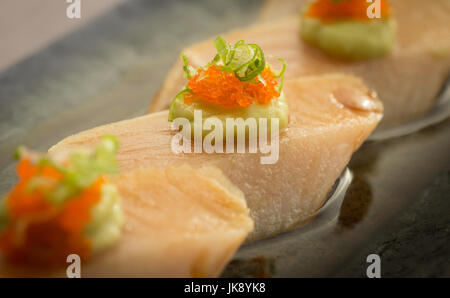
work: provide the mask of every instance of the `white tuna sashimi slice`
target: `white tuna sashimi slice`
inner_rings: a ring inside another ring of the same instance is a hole
[[[117,245],[81,264],[81,277],[217,277],[251,230],[253,226],[242,192],[230,183],[218,169],[212,168],[191,169],[188,165],[175,168],[159,169],[138,169],[124,173],[113,179],[122,197],[122,207],[126,217],[126,225],[122,236]],[[0,264],[0,277],[29,276],[65,276],[66,270],[45,270],[41,268],[19,267],[7,264]]]
[[[171,141],[176,132],[170,129],[167,111],[102,126],[68,137],[49,150],[51,154],[59,154],[79,146],[94,146],[103,134],[112,134],[119,138],[121,145],[118,155],[121,170],[126,172],[141,167],[169,167],[187,163],[195,167],[212,165],[220,168],[226,177],[243,192],[255,224],[255,231],[249,235],[249,240],[259,239],[292,229],[306,223],[314,217],[324,202],[332,186],[349,161],[352,154],[374,129],[382,117],[382,104],[364,85],[358,78],[344,75],[328,75],[321,77],[307,77],[285,82],[284,92],[290,111],[290,120],[288,129],[280,134],[279,145],[279,158],[275,164],[261,164],[261,153],[230,154],[208,153],[196,154],[192,153],[174,154],[171,149]]]
[[[386,109],[380,128],[387,128],[422,115],[434,105],[434,100],[450,72],[450,5],[448,0],[425,1],[421,0],[399,0],[391,1],[394,16],[398,24],[398,39],[393,51],[383,58],[365,61],[353,62],[343,61],[329,56],[304,42],[300,36],[300,8],[303,0],[273,0],[268,3],[263,13],[265,20],[271,19],[272,21],[222,35],[230,44],[242,39],[249,43],[257,43],[267,55],[283,57],[288,63],[286,78],[295,78],[299,76],[343,72],[361,77],[369,87],[377,92]],[[174,97],[188,81],[184,77],[181,61],[178,61],[172,68],[158,93],[151,103],[149,112],[155,112],[167,108]],[[193,67],[203,66],[210,61],[216,52],[212,39],[191,46],[183,50]],[[283,19],[279,16],[294,15]],[[273,61],[275,68],[277,62]]]

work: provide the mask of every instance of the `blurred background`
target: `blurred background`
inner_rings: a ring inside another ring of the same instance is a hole
[[[78,19],[69,19],[66,15],[66,9],[71,4],[63,0],[28,0],[24,1],[12,0],[2,0],[0,3],[0,72],[36,51],[45,47],[62,36],[75,30],[101,14],[122,3],[128,0],[83,0],[81,7],[82,18]]]

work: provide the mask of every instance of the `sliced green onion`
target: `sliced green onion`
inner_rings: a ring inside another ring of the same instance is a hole
[[[277,59],[282,63],[282,67],[281,71],[277,74],[273,75],[276,77],[274,78],[280,78],[279,90],[277,91],[281,92],[283,86],[284,78],[284,74],[286,70],[287,67],[287,63],[286,62],[283,58],[279,57]]]
[[[174,120],[173,115],[174,105],[176,104],[176,100],[179,96],[184,95],[182,94],[192,91],[187,87],[181,91],[176,95],[169,108],[169,112],[168,121],[171,122]]]
[[[54,179],[46,177],[38,176],[35,177],[31,178],[31,179],[27,186],[26,190],[31,193],[32,192],[36,189],[41,187],[48,188],[48,189],[53,186],[58,182]]]
[[[254,44],[249,44],[248,46],[253,49],[254,53],[255,53],[253,57],[251,62],[246,67],[246,69],[243,76],[236,74],[236,77],[242,81],[250,81],[254,78],[261,74],[265,67],[265,61],[264,54],[262,50],[258,45]]]
[[[183,61],[183,68],[185,75],[187,78],[188,80],[192,76],[194,71],[193,70],[191,66],[189,66],[189,62],[187,56],[183,53],[180,55]]]
[[[69,156],[67,165],[62,164],[46,156],[39,156],[36,162],[39,167],[47,166],[51,166],[60,172],[62,176],[62,181],[56,181],[50,178],[43,177],[38,175],[32,178],[30,182],[27,186],[27,190],[32,192],[34,190],[41,187],[51,189],[45,196],[50,202],[57,204],[61,204],[79,193],[84,189],[92,185],[101,175],[118,173],[118,165],[115,156],[118,150],[118,141],[115,136],[102,136],[101,142],[92,152],[80,151],[74,152]],[[21,155],[26,154],[26,149],[22,149]]]
[[[214,41],[214,45],[217,51],[219,56],[225,65],[227,60],[227,58],[229,51],[227,47],[227,45],[224,39],[220,36],[218,36]]]
[[[238,45],[239,42],[234,46],[235,50],[238,54],[234,60],[230,61],[230,63],[233,69],[232,71],[236,73],[237,74],[245,74],[245,72],[248,68],[249,65],[254,61],[257,56],[258,52],[253,50],[252,48],[246,45],[242,42],[243,43]]]
[[[242,40],[237,41],[234,45],[227,45],[224,39],[219,36],[214,42],[214,44],[218,53],[210,64],[215,64],[221,67],[222,71],[230,72],[234,72],[237,78],[242,81],[253,83],[258,83],[258,81],[252,80],[260,74],[261,74],[265,67],[265,60],[263,51],[257,44],[247,44]],[[222,65],[217,64],[221,61]]]
[[[211,62],[207,64],[207,66],[214,65],[216,65],[221,59],[219,55],[220,54],[216,54]]]

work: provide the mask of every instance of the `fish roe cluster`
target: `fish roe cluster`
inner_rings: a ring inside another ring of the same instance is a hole
[[[84,190],[61,207],[49,202],[44,195],[54,187],[62,178],[62,174],[51,165],[40,166],[32,163],[29,158],[21,159],[17,169],[19,181],[7,198],[7,203],[11,224],[0,236],[0,251],[11,263],[31,264],[51,266],[65,263],[67,255],[74,253],[78,254],[83,260],[89,258],[91,251],[91,243],[84,235],[84,229],[90,220],[92,207],[99,202],[101,195],[101,187],[106,181],[101,177],[91,186]],[[47,186],[30,191],[29,185],[36,176],[55,182]]]
[[[305,16],[318,18],[326,22],[342,19],[370,20],[367,11],[371,3],[364,0],[342,0],[338,1],[334,0],[317,0],[311,4]],[[387,0],[381,0],[380,5],[381,17],[385,18],[389,17],[390,9]]]
[[[261,73],[262,80],[257,77],[255,79],[258,83],[250,82],[246,82],[239,80],[233,72],[228,72],[222,71],[217,65],[212,65],[206,68],[200,68],[196,74],[188,80],[188,87],[191,91],[184,94],[184,102],[187,104],[191,103],[194,99],[198,98],[207,103],[214,103],[226,108],[241,107],[247,107],[254,102],[261,104],[267,104],[274,98],[278,98],[280,94],[276,87],[278,83],[271,70],[267,66]]]

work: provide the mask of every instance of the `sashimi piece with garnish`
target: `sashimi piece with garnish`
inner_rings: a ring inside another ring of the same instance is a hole
[[[353,152],[357,150],[381,119],[383,107],[377,97],[357,78],[345,75],[328,75],[326,76],[306,77],[293,80],[286,80],[282,92],[289,108],[289,121],[286,129],[279,133],[279,158],[275,164],[261,164],[261,158],[265,153],[196,153],[174,153],[170,144],[179,132],[173,130],[172,125],[168,120],[169,111],[164,111],[91,129],[71,136],[61,141],[49,150],[50,155],[60,154],[81,146],[93,147],[98,142],[101,135],[114,134],[120,140],[121,146],[117,156],[121,171],[125,173],[139,168],[154,167],[163,169],[187,164],[195,168],[212,166],[219,168],[227,179],[243,192],[256,228],[246,239],[250,241],[275,235],[306,224],[313,219],[325,201],[334,183],[346,166]]]
[[[220,36],[213,41],[217,52],[210,62],[204,66],[196,68],[189,64],[187,57],[182,54],[184,72],[188,82],[174,98],[170,106],[168,119],[171,123],[177,118],[183,118],[189,121],[191,127],[190,134],[193,135],[196,124],[195,117],[195,111],[201,111],[204,118],[214,117],[220,122],[223,129],[222,140],[226,138],[228,133],[235,137],[239,130],[228,126],[229,122],[227,119],[240,119],[247,122],[254,122],[256,130],[265,131],[267,135],[272,131],[272,125],[277,125],[276,132],[285,129],[288,123],[288,106],[284,97],[283,90],[284,75],[287,66],[284,58],[276,57],[280,65],[279,70],[275,70],[273,66],[267,62],[263,51],[257,44],[249,44],[242,40],[233,44],[229,44]],[[202,136],[208,135],[213,129],[202,129]],[[261,119],[265,124],[260,126]],[[204,121],[200,121],[201,125],[204,126]],[[249,139],[246,134],[244,138]]]
[[[64,266],[69,255],[76,254],[83,262],[112,246],[119,240],[124,222],[124,218],[117,189],[106,176],[116,172],[117,166],[115,155],[117,148],[117,140],[112,137],[102,137],[100,143],[92,152],[80,151],[56,158],[52,158],[22,149],[18,150],[19,162],[17,168],[19,180],[16,186],[0,200],[0,254],[6,263],[19,266],[27,266],[51,269]],[[0,268],[6,268],[5,263]]]
[[[308,12],[307,7],[300,4],[320,2],[292,0],[277,1],[268,4],[264,14],[270,16],[270,21],[243,29],[238,29],[222,36],[232,43],[242,39],[260,45],[267,53],[284,58],[288,65],[285,75],[286,79],[309,75],[317,75],[340,72],[361,77],[368,86],[377,93],[385,108],[385,114],[379,128],[388,128],[421,116],[435,104],[435,99],[447,77],[450,67],[450,32],[448,28],[450,20],[450,7],[447,0],[424,1],[420,0],[410,0],[382,1],[383,7],[380,21],[361,20],[362,13],[369,3],[352,12],[357,22],[364,24],[356,27],[344,22],[338,22],[342,26],[356,30],[358,34],[344,35],[345,38],[359,36],[351,42],[338,43],[343,39],[335,38],[337,42],[326,45],[324,50],[317,39],[320,34],[310,34],[311,39],[305,39],[302,33],[304,14],[311,20],[311,16],[317,16],[317,11]],[[181,59],[172,67],[159,91],[150,104],[149,113],[159,111],[168,108],[173,98],[187,82],[181,67]],[[192,67],[199,67],[209,61],[215,50],[211,39],[191,46],[183,50]],[[354,60],[337,57],[329,54],[326,50],[338,49],[338,53],[347,54],[345,46],[351,44],[358,49],[365,48],[368,58]],[[326,5],[350,5],[346,2],[363,0],[337,1],[327,0]],[[325,36],[336,37],[335,32],[336,26],[326,27]],[[329,24],[337,16],[324,13],[324,17]],[[312,29],[324,31],[318,22],[313,20]],[[382,40],[372,44],[371,35]],[[374,29],[374,35],[363,33]],[[268,57],[269,62],[275,60]],[[350,12],[343,9],[343,13]]]
[[[50,149],[50,154],[60,154],[80,146],[94,146],[101,134],[115,134],[120,140],[122,145],[118,155],[121,171],[126,172],[145,167],[167,168],[187,164],[195,168],[215,166],[244,194],[256,229],[248,236],[247,241],[260,239],[293,229],[312,220],[325,201],[333,185],[349,161],[351,156],[373,130],[383,116],[383,106],[376,96],[357,78],[344,75],[329,75],[321,77],[309,77],[284,81],[284,73],[289,67],[282,57],[276,57],[280,65],[277,69],[266,61],[267,55],[260,46],[240,40],[232,44],[219,37],[213,41],[216,51],[204,65],[195,68],[182,53],[183,65],[179,66],[189,80],[174,97],[169,110],[92,129],[67,138]],[[232,122],[244,124],[228,126]]]
[[[195,170],[187,166],[163,169],[144,168],[112,176],[98,176],[99,172],[113,174],[116,168],[111,153],[117,149],[109,137],[90,155],[86,149],[66,152],[49,157],[25,154],[18,166],[19,183],[0,203],[0,277],[66,277],[70,276],[93,277],[217,277],[253,228],[253,224],[242,192],[230,183],[218,169],[212,167]],[[58,163],[59,158],[70,156],[65,162]],[[74,254],[78,256],[79,260],[73,259]]]

